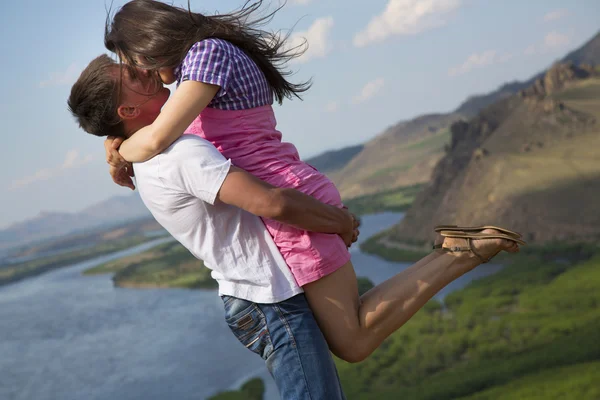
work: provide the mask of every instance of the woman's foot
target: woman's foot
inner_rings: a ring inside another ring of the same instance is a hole
[[[491,225],[486,225],[467,227],[469,226],[446,225],[439,225],[434,227],[434,231],[438,233],[444,231],[468,233],[480,233],[486,229],[491,229],[508,236],[521,239],[523,237],[520,233],[512,231],[508,229]]]
[[[519,246],[515,241],[501,238],[472,238],[446,237],[442,236],[443,240],[442,245],[442,250],[456,255],[459,257],[475,257],[482,263],[487,262],[503,250],[511,253],[515,253],[519,251]],[[500,234],[499,230],[491,229],[484,229],[479,234]],[[438,236],[436,243],[441,239]]]

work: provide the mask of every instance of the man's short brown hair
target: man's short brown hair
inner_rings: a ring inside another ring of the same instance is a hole
[[[120,66],[104,53],[90,62],[73,86],[67,103],[70,110],[83,130],[97,136],[113,136],[125,138],[124,125],[117,111],[119,104],[119,74]]]

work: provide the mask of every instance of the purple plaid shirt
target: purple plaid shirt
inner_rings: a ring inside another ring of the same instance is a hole
[[[208,107],[224,110],[243,110],[273,104],[273,93],[263,73],[253,60],[240,49],[227,41],[214,38],[199,41],[191,47],[183,61],[175,70],[178,85],[187,80],[192,80],[220,86],[220,89]]]

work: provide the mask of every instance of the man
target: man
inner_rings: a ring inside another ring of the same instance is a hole
[[[348,211],[320,203],[315,199],[292,189],[278,189],[231,165],[212,144],[196,136],[185,135],[165,151],[149,161],[134,165],[138,188],[145,204],[160,223],[195,256],[203,260],[219,284],[219,293],[224,299],[227,323],[240,342],[265,360],[283,399],[344,399],[335,367],[326,342],[299,287],[295,282],[285,262],[258,216],[274,219],[307,230],[341,235],[348,246],[357,239],[356,222]],[[149,76],[131,73],[104,55],[92,61],[73,86],[68,104],[83,130],[99,136],[112,135],[122,139],[105,141],[107,152],[111,152],[122,140],[153,121],[168,98],[169,91]]]

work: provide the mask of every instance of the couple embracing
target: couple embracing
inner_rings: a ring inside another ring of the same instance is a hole
[[[356,278],[348,249],[358,236],[358,223],[352,214],[344,208],[338,190],[328,178],[301,160],[294,145],[281,141],[272,105],[307,91],[310,83],[291,84],[284,64],[299,54],[287,48],[283,37],[258,29],[267,17],[254,18],[262,2],[252,3],[233,13],[208,16],[152,0],[132,0],[118,10],[106,26],[104,43],[120,62],[102,54],[91,62],[73,86],[67,105],[84,131],[99,136],[108,136],[104,146],[114,182],[133,189],[133,175],[143,201],[158,222],[196,257],[202,259],[219,285],[227,323],[240,343],[264,359],[283,399],[344,399],[331,353],[348,362],[359,362],[369,356],[387,337],[405,323],[444,286],[502,251],[517,252],[522,242],[518,233],[495,227],[474,227],[440,226],[432,253],[359,297]],[[177,88],[171,97],[166,86],[177,82]]]

